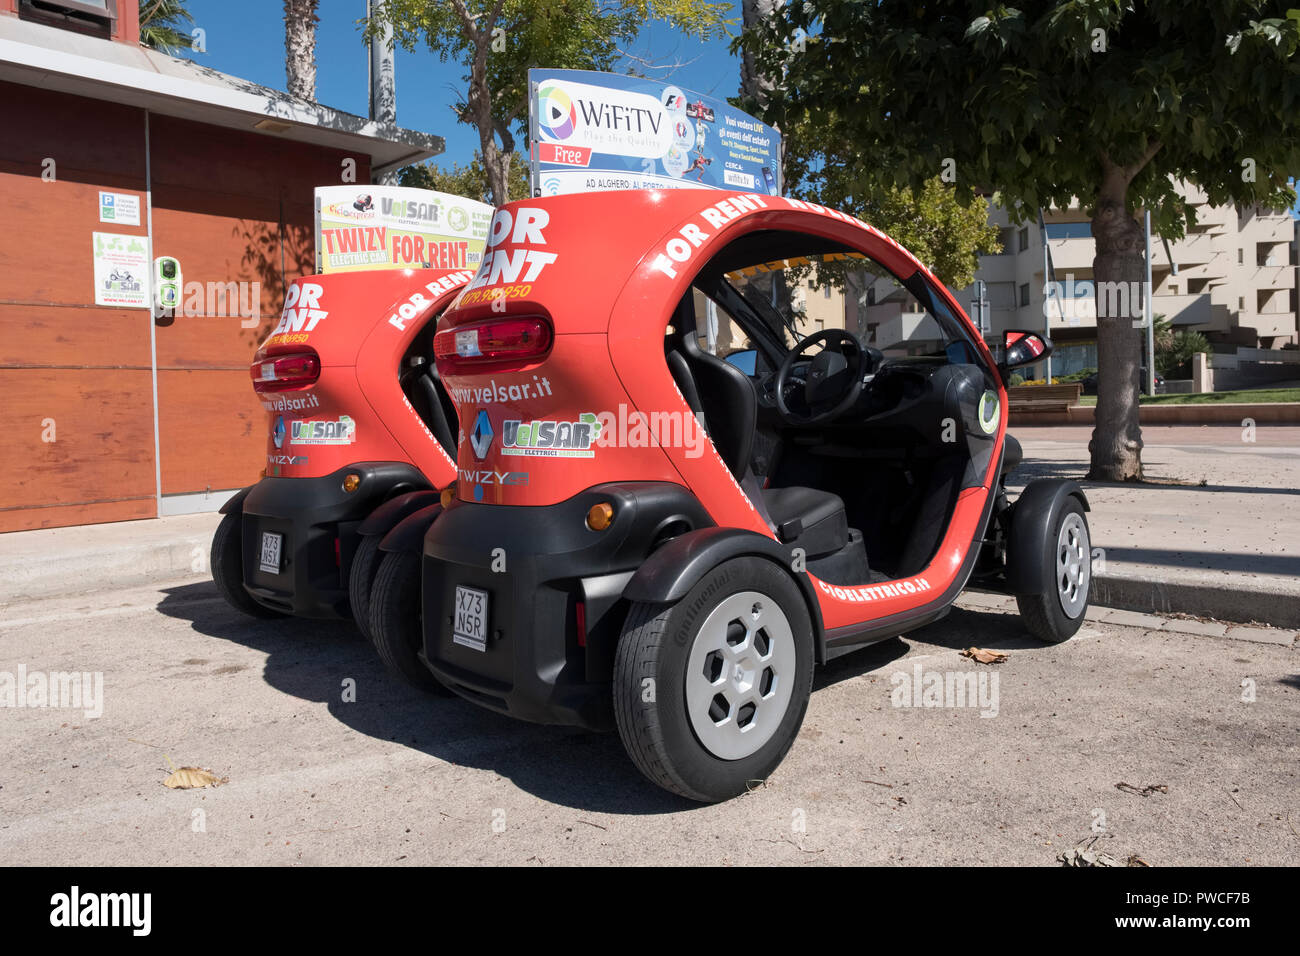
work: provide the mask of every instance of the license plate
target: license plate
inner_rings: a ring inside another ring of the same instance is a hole
[[[283,538],[282,534],[271,532],[262,532],[261,544],[260,571],[279,575],[281,568],[282,542]]]
[[[453,643],[480,651],[486,651],[489,594],[485,591],[465,586],[456,586],[455,598]]]

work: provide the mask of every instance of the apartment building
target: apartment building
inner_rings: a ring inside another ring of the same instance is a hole
[[[1179,189],[1195,209],[1196,223],[1181,240],[1167,242],[1152,236],[1153,313],[1167,317],[1175,328],[1201,331],[1215,346],[1274,349],[1297,345],[1297,315],[1292,293],[1296,286],[1296,271],[1291,259],[1297,224],[1288,211],[1274,212],[1251,207],[1211,206],[1202,190],[1185,183]],[[985,281],[993,334],[1009,328],[1048,329],[1069,365],[1087,366],[1089,346],[1095,344],[1097,305],[1092,270],[1095,248],[1087,213],[1078,207],[1045,212],[1045,235],[1052,262],[1054,282],[1051,297],[1045,296],[1043,230],[1037,221],[1013,225],[1005,209],[994,208],[989,219],[999,227],[1003,251],[981,257],[976,277]],[[953,291],[969,312],[974,286]],[[1055,373],[1071,370],[1054,364]]]

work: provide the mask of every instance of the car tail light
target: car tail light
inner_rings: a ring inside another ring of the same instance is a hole
[[[250,375],[256,392],[271,392],[302,388],[312,385],[318,380],[321,370],[319,356],[313,352],[298,352],[268,356],[250,366]]]
[[[543,317],[512,318],[478,322],[439,331],[434,338],[435,359],[441,370],[452,372],[506,365],[521,365],[539,361],[548,354],[553,340],[553,332],[549,321]]]
[[[575,610],[577,637],[578,646],[584,649],[587,645],[587,638],[586,615],[585,602],[577,601]]]

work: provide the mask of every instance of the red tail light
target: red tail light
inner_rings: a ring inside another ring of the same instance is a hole
[[[302,388],[312,385],[318,380],[320,373],[320,360],[315,352],[273,355],[267,356],[264,360],[251,364],[250,375],[256,392],[271,392]]]
[[[548,354],[553,340],[553,332],[549,321],[542,317],[512,318],[468,324],[440,331],[434,337],[434,352],[440,371],[452,372],[483,369],[491,366],[518,365],[539,361]]]

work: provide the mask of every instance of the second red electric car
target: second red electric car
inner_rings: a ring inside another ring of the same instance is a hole
[[[436,319],[472,277],[470,271],[403,269],[307,276],[290,284],[280,322],[258,350],[250,370],[252,386],[269,416],[265,477],[229,500],[213,541],[211,559],[214,578],[222,595],[236,608],[256,616],[285,614],[316,618],[354,617],[389,665],[417,684],[437,690],[439,684],[414,656],[419,643],[419,581],[403,548],[417,557],[423,531],[439,512],[438,490],[454,481],[455,412],[429,358]],[[372,621],[371,590],[384,587],[384,607],[403,611]]]

